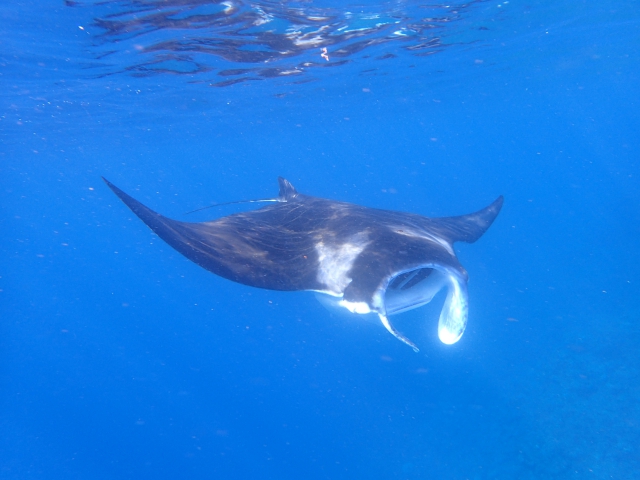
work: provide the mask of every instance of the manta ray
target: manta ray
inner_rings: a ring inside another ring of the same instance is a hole
[[[388,317],[428,304],[441,289],[446,288],[447,292],[438,323],[438,336],[444,344],[453,344],[460,339],[466,327],[468,315],[467,273],[458,260],[452,245],[460,240],[471,244],[479,239],[495,220],[503,204],[502,195],[485,208],[475,213],[455,217],[429,218],[415,214],[384,210],[300,194],[287,179],[279,177],[279,195],[267,200],[275,203],[256,210],[235,214],[200,223],[181,222],[160,215],[136,200],[103,178],[112,191],[157,235],[185,257],[211,272],[232,281],[257,288],[285,291],[313,291],[319,293],[333,305],[357,314],[376,314],[386,329],[397,338],[417,351],[417,346],[393,327]]]

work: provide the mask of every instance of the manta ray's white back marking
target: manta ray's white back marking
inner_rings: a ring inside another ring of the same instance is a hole
[[[348,275],[357,257],[360,255],[370,242],[366,232],[359,232],[351,237],[348,242],[340,245],[329,245],[321,239],[315,246],[318,257],[318,263],[317,278],[318,282],[326,287],[326,292],[339,297],[352,280]]]

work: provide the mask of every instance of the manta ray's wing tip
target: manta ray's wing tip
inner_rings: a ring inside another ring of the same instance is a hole
[[[128,206],[132,209],[132,202],[138,203],[135,200],[122,190],[105,178],[105,177],[101,176],[102,179],[111,190]]]
[[[119,189],[119,188],[112,183],[103,176],[101,176],[101,178],[109,188],[119,196],[121,195],[118,193],[123,191]]]

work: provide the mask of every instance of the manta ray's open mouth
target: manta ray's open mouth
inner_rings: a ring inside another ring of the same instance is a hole
[[[442,288],[447,288],[447,296],[440,315],[438,327],[438,334],[441,341],[446,344],[452,344],[458,341],[465,330],[468,314],[468,298],[466,280],[456,271],[450,267],[435,265],[431,265],[399,273],[390,280],[382,295],[384,307],[387,316],[393,315],[417,308],[430,302]],[[387,328],[388,320],[380,318]],[[403,342],[408,343],[404,337],[399,337]],[[390,330],[397,337],[397,332]]]
[[[382,286],[374,296],[371,307],[363,302],[356,303],[347,301],[340,297],[331,296],[324,293],[317,293],[318,300],[326,307],[330,309],[346,310],[356,314],[365,314],[376,313],[384,326],[389,332],[404,343],[410,346],[417,352],[418,348],[414,343],[394,328],[388,317],[420,307],[432,301],[435,296],[444,288],[448,291],[440,315],[438,325],[438,335],[441,341],[446,344],[454,344],[460,339],[466,327],[468,315],[468,297],[466,279],[454,268],[444,265],[431,264],[410,270],[402,271],[391,277],[386,286]]]

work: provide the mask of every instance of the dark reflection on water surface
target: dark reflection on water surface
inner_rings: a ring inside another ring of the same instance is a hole
[[[442,41],[449,23],[461,20],[467,11],[484,0],[449,5],[398,1],[373,5],[362,4],[342,7],[302,1],[289,2],[220,0],[137,0],[139,1],[65,2],[70,6],[91,6],[99,11],[93,26],[94,54],[98,64],[92,66],[98,76],[126,73],[141,77],[162,74],[209,74],[205,80],[215,86],[228,86],[236,83],[276,77],[295,77],[317,68],[338,67],[355,59],[357,54],[379,60],[391,59],[403,54],[418,57],[430,55],[452,43]]]

